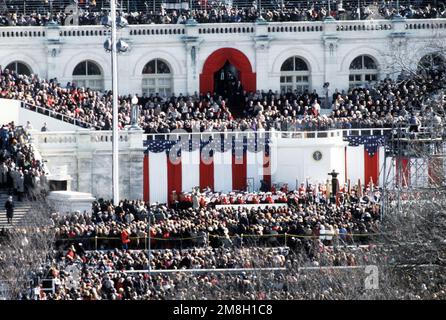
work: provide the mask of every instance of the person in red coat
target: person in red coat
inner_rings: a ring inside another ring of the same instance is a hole
[[[225,205],[229,204],[229,200],[228,199],[224,194],[221,198],[221,204]]]
[[[245,201],[243,197],[242,196],[238,196],[237,200],[237,204],[245,204]]]
[[[281,192],[288,193],[288,185],[286,182],[280,189]]]
[[[281,203],[287,203],[287,199],[288,201],[286,194],[284,193],[280,195],[278,199],[278,202]]]
[[[129,232],[127,229],[123,229],[121,232],[121,235],[122,249],[127,250],[128,248],[128,244],[130,243]]]
[[[266,197],[266,203],[271,204],[275,203],[274,202],[274,200],[271,194],[268,194]]]
[[[204,196],[201,196],[199,201],[200,205],[201,208],[205,208],[206,206],[206,200]]]

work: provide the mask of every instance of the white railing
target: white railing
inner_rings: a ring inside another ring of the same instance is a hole
[[[285,267],[269,267],[265,268],[259,267],[261,268],[227,268],[221,269],[223,268],[207,269],[153,269],[147,270],[149,269],[135,270],[123,270],[123,272],[127,274],[140,273],[157,273],[163,274],[163,273],[167,274],[174,273],[246,273],[255,272],[253,273],[262,272],[267,272],[269,273],[274,272],[278,272],[282,273],[287,270]],[[116,272],[114,271],[106,271],[109,272]]]
[[[437,19],[407,19],[402,22],[397,20],[337,20],[331,23],[335,31],[340,32],[376,32],[383,31],[387,32],[395,30],[396,23],[403,24],[403,29],[413,32],[420,30],[446,30],[446,18],[439,18]],[[163,36],[184,35],[188,35],[188,30],[191,26],[187,24],[148,24],[144,25],[131,25],[122,32],[128,32],[129,37],[150,36]],[[251,35],[256,33],[258,27],[264,26],[251,22],[243,23],[209,23],[197,24],[192,27],[197,29],[197,35],[212,34],[242,34]],[[265,32],[274,34],[281,33],[322,33],[326,28],[326,22],[320,21],[295,21],[290,22],[268,22]],[[57,26],[57,31],[55,34],[62,38],[79,37],[101,37],[108,36],[110,31],[99,25],[83,25],[79,26]],[[0,38],[40,38],[49,36],[53,37],[55,33],[49,32],[49,27],[42,27],[27,26],[23,27],[0,27]]]
[[[297,33],[295,32],[303,33],[307,33],[322,32],[324,29],[324,22],[312,22],[300,21],[298,22],[277,22],[269,23],[267,29],[269,33],[290,32]]]
[[[48,132],[32,131],[31,134],[32,140],[37,149],[47,148],[51,149],[58,148],[77,150],[80,149],[87,149],[91,148],[96,149],[107,150],[111,148],[112,142],[112,131],[101,131],[81,130],[83,129],[76,131],[52,131]],[[141,131],[123,130],[119,132],[119,143],[122,149],[133,148],[142,148],[143,144],[142,139],[143,135]]]
[[[99,129],[101,128],[92,124],[78,119],[74,117],[68,116],[50,109],[44,107],[32,105],[28,103],[22,101],[21,103],[21,107],[25,109],[39,113],[59,120],[71,124],[81,127],[86,128],[92,128]]]
[[[25,26],[23,27],[0,27],[0,38],[37,38],[46,37],[46,27],[38,27],[34,26],[34,27]]]
[[[112,131],[96,131],[90,133],[90,139],[91,143],[111,143],[112,141],[112,135],[113,137]],[[128,132],[126,131],[121,131],[119,134],[118,141],[121,143],[127,143],[129,140]]]
[[[162,140],[179,140],[177,139],[185,140],[194,139],[201,140],[209,138],[227,138],[232,136],[236,138],[240,138],[244,137],[249,138],[254,138],[256,135],[262,137],[268,134],[270,138],[293,139],[312,139],[331,138],[353,136],[360,136],[383,135],[392,131],[392,128],[355,128],[351,129],[337,129],[317,131],[319,130],[311,131],[277,131],[273,130],[269,131],[238,131],[216,132],[194,132],[190,133],[186,132],[182,133],[163,133],[145,134],[145,141]]]
[[[418,30],[441,29],[445,30],[446,28],[446,19],[442,18],[437,18],[439,19],[407,19],[405,22],[405,28],[409,30]]]
[[[350,129],[338,129],[318,131],[239,131],[217,132],[185,132],[158,134],[145,134],[141,131],[129,130],[123,130],[119,131],[119,143],[123,145],[131,145],[135,147],[141,146],[141,141],[169,140],[173,141],[182,140],[182,141],[195,140],[217,139],[234,137],[237,139],[244,139],[264,138],[267,136],[271,139],[318,139],[343,138],[351,136],[382,136],[387,135],[392,132],[396,128],[352,128]],[[109,148],[112,141],[112,131],[106,130],[100,131],[81,130],[77,131],[64,131],[44,132],[34,131],[30,134],[37,146],[52,145],[57,145],[72,146],[86,144],[93,144],[99,147]],[[405,127],[400,129],[406,133],[409,129]],[[422,127],[422,131],[427,128]]]
[[[185,25],[181,24],[169,24],[165,25],[155,24],[148,25],[133,25],[129,26],[129,36],[147,36],[152,35],[150,36],[167,35],[171,36],[174,35],[181,35],[185,34]]]
[[[75,132],[39,132],[35,131],[37,132],[31,132],[32,137],[34,137],[34,140],[37,145],[48,144],[56,144],[73,145],[77,144],[78,141],[77,136]]]
[[[255,32],[256,28],[254,23],[207,23],[203,24],[198,24],[198,33],[201,34],[251,34]]]

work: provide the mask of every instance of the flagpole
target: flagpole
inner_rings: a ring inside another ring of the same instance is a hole
[[[116,4],[115,0],[111,0],[111,46],[112,76],[112,138],[112,174],[113,196],[113,202],[115,206],[119,205],[119,164],[118,125],[118,82],[117,47],[117,37]]]

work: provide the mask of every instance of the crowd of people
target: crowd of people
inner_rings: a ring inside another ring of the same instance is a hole
[[[46,183],[46,177],[44,167],[41,159],[36,159],[35,153],[33,147],[30,143],[29,134],[25,127],[17,126],[12,122],[1,126],[0,132],[0,188],[4,190],[11,195],[17,195],[18,200],[21,201],[24,195],[32,194],[35,192],[40,192],[44,187]]]
[[[194,299],[204,298],[209,292],[206,288],[220,288],[222,299],[231,289],[233,294],[250,299],[271,299],[286,298],[288,290],[284,289],[284,279],[288,277],[296,284],[308,278],[297,269],[304,267],[358,266],[387,259],[378,243],[374,244],[373,235],[379,228],[380,191],[371,185],[363,188],[343,186],[336,198],[331,197],[321,185],[301,185],[297,190],[290,190],[284,185],[278,191],[263,193],[236,193],[226,194],[196,191],[182,195],[182,201],[174,201],[169,204],[150,204],[139,201],[123,200],[116,208],[108,201],[100,200],[92,204],[92,213],[54,213],[52,219],[55,232],[55,253],[50,261],[35,274],[36,286],[23,298],[43,300],[83,299],[87,300]],[[255,195],[265,203],[283,203],[284,207],[270,207],[249,209],[230,205],[240,203],[237,199],[250,202]],[[259,277],[268,277],[268,288],[259,288]],[[187,286],[199,287],[199,291],[192,296],[184,291]],[[218,209],[218,204],[225,203],[226,198],[230,206]],[[234,272],[222,272],[216,269],[234,270]],[[282,237],[286,232],[290,236],[284,241]],[[190,269],[204,271],[188,273]],[[189,196],[198,197],[189,201]],[[42,280],[51,281],[51,285]]]
[[[401,5],[398,9],[394,1],[360,1],[334,1],[329,9],[327,2],[323,1],[302,2],[294,1],[272,5],[268,2],[259,5],[257,1],[239,3],[235,1],[228,3],[217,1],[208,1],[203,5],[182,9],[172,9],[165,5],[154,8],[143,1],[139,4],[134,1],[130,7],[121,9],[121,14],[128,20],[129,24],[178,24],[185,23],[189,19],[194,19],[200,23],[220,23],[255,22],[260,16],[267,21],[272,22],[301,21],[321,21],[329,15],[338,20],[381,19],[389,19],[398,14],[410,19],[422,19],[446,17],[446,8],[443,2],[433,4],[428,1],[419,0],[413,3],[400,1]],[[64,6],[42,7],[38,10],[27,11],[16,6],[10,6],[3,9],[4,13],[0,15],[0,26],[46,26],[49,22],[54,22],[60,25],[72,24],[87,25],[100,25],[103,14],[102,6],[91,1],[76,8]]]
[[[146,133],[169,133],[175,130],[182,130],[189,132],[264,130],[292,131],[384,127],[390,127],[398,122],[409,122],[414,116],[421,124],[431,121],[433,117],[440,121],[444,118],[443,102],[433,109],[426,102],[425,98],[432,90],[432,84],[439,80],[426,78],[422,80],[395,81],[386,79],[369,88],[353,88],[333,94],[331,114],[321,115],[321,99],[317,92],[277,92],[270,91],[243,92],[238,100],[210,93],[185,96],[181,94],[164,97],[158,94],[145,95],[139,98],[140,109],[137,121]],[[23,100],[28,108],[55,117],[67,116],[66,121],[76,121],[83,125],[98,129],[110,130],[112,125],[112,92],[101,92],[76,86],[73,82],[63,86],[54,79],[48,81],[35,75],[25,76],[6,69],[0,71],[0,98]],[[132,123],[132,96],[119,96],[119,125],[121,129]],[[238,116],[233,115],[233,110],[243,110]]]
[[[284,288],[284,278],[291,277],[291,283],[306,279],[306,275],[298,273],[297,269],[292,269],[299,259],[299,266],[323,267],[328,266],[344,266],[353,267],[366,263],[376,262],[383,258],[381,249],[376,246],[356,246],[328,247],[320,244],[311,261],[307,262],[300,260],[299,253],[286,247],[268,248],[249,248],[217,249],[207,248],[180,250],[153,250],[151,258],[152,265],[157,271],[177,269],[175,273],[154,272],[149,275],[147,268],[149,261],[147,251],[134,250],[90,251],[78,251],[68,258],[60,252],[55,256],[52,263],[42,268],[34,277],[54,282],[54,290],[49,290],[41,282],[27,295],[27,299],[46,300],[100,300],[104,299],[117,300],[184,299],[196,299],[205,298],[210,293],[204,288],[213,289],[219,288],[220,298],[230,298],[225,294],[245,295],[252,290],[253,297],[249,293],[246,299],[276,299],[285,297],[288,290]],[[239,269],[248,270],[257,269],[256,272],[245,271],[225,273],[216,269]],[[261,288],[259,284],[259,277],[268,282],[268,286]],[[204,270],[199,273],[186,273],[187,269]],[[200,287],[197,291],[191,292],[191,288]],[[184,290],[189,287],[189,294]]]
[[[31,277],[35,285],[22,295],[21,299],[50,300],[121,300],[229,298],[262,299],[298,298],[309,297],[299,285],[308,282],[307,275],[297,270],[303,267],[355,267],[387,258],[380,251],[381,246],[372,239],[379,226],[380,191],[371,185],[365,188],[342,186],[337,197],[332,197],[322,185],[307,184],[291,191],[284,185],[271,192],[221,194],[208,191],[181,194],[169,204],[151,204],[140,201],[123,200],[116,208],[109,202],[101,199],[92,203],[92,212],[52,213],[52,224],[40,230],[54,237],[53,253]],[[231,205],[250,203],[283,204],[283,206],[248,209]],[[268,285],[261,288],[262,281],[267,281]],[[227,202],[229,207],[217,207]],[[196,292],[190,294],[190,288],[196,288]],[[255,196],[259,201],[252,201]]]
[[[287,192],[239,194],[224,195],[210,192],[194,193],[190,202],[185,194],[183,202],[173,202],[169,205],[165,204],[150,204],[143,201],[123,201],[115,208],[107,201],[95,202],[91,213],[54,214],[53,221],[56,233],[56,247],[65,247],[81,243],[84,250],[97,249],[143,249],[149,246],[156,249],[191,248],[209,246],[215,248],[265,245],[270,246],[288,245],[292,247],[305,246],[315,238],[330,246],[335,242],[345,244],[368,244],[378,229],[380,213],[380,189],[367,187],[362,193],[357,186],[349,190],[343,187],[335,199],[319,186],[310,186]],[[253,197],[264,198],[271,206],[258,207],[230,206],[217,206],[224,199],[233,204],[241,203],[236,199],[252,199]],[[273,203],[282,203],[282,206],[272,206]]]

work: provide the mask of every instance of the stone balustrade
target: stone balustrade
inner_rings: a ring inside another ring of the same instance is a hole
[[[319,93],[327,81],[331,84],[329,90],[344,90],[350,87],[350,63],[360,55],[368,56],[375,60],[377,80],[398,76],[393,61],[396,46],[400,52],[407,50],[413,64],[429,54],[437,40],[445,37],[446,19],[409,20],[405,19],[392,20],[323,21],[228,23],[198,24],[200,23],[134,25],[118,30],[118,37],[129,43],[129,50],[118,57],[120,69],[118,89],[120,94],[136,93],[141,95],[149,90],[158,90],[143,72],[147,63],[155,59],[160,59],[168,65],[170,77],[163,82],[168,92],[178,94],[190,94],[212,90],[209,80],[215,72],[212,67],[222,54],[228,59],[229,52],[240,51],[230,59],[241,60],[234,63],[238,66],[243,87],[248,89],[281,91],[284,87],[281,68],[285,60],[295,55],[307,64],[308,72],[306,85],[310,91],[316,89]],[[68,82],[85,83],[85,77],[73,74],[77,65],[89,60],[98,66],[100,76],[92,76],[91,85],[106,90],[111,90],[111,75],[110,54],[104,50],[103,44],[111,31],[101,26],[50,26],[44,27],[0,27],[0,39],[4,45],[0,53],[0,65],[6,66],[14,62],[20,62],[28,68],[29,72],[50,79],[56,78],[62,85]],[[361,81],[366,81],[366,75],[361,75]]]
[[[202,35],[211,34],[244,34],[249,35],[255,33],[257,28],[264,24],[254,23],[217,23],[211,24],[207,23],[205,24],[172,24],[130,25],[127,29],[130,37],[153,36],[163,36],[182,35],[187,34],[187,29],[193,28],[197,28],[198,34]],[[334,21],[329,23],[335,25],[336,32],[376,32],[394,30],[394,24],[403,23],[406,30],[417,31],[437,29],[446,29],[446,19],[418,19],[416,20],[370,20],[348,21]],[[102,37],[110,35],[110,30],[100,25],[88,26],[61,26],[39,27],[0,27],[0,38],[40,38],[48,36],[47,29],[57,29],[59,37],[64,39],[72,37]],[[280,33],[320,33],[324,31],[324,25],[328,22],[314,22],[301,21],[297,22],[276,22],[266,23],[267,27],[267,33],[275,34]]]
[[[94,197],[110,199],[112,195],[112,131],[96,131],[84,129],[75,131],[31,132],[32,142],[44,160],[49,171],[55,175],[62,172],[63,179],[58,176],[58,180],[66,180],[70,191],[91,193]],[[144,150],[143,145],[143,132],[138,130],[122,130],[119,134],[120,191],[121,197],[135,199],[142,198],[142,179]]]

